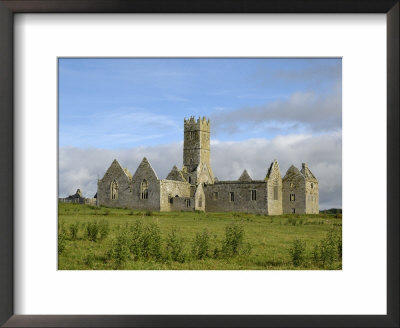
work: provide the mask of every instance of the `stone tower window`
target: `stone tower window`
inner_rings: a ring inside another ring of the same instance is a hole
[[[234,196],[234,192],[230,192],[229,195],[230,193],[230,201],[233,202],[234,202],[235,198]]]
[[[293,189],[294,188],[294,184],[292,183],[290,183],[290,188]]]
[[[290,201],[294,202],[295,200],[295,194],[290,194]]]
[[[141,199],[148,199],[148,184],[146,180],[144,179],[141,184]]]
[[[218,192],[214,192],[213,195],[213,200],[218,200]]]
[[[295,214],[295,208],[292,208],[291,211],[292,214]]]
[[[116,180],[115,180],[111,183],[110,190],[110,195],[112,200],[116,200],[118,197],[118,184]]]
[[[190,184],[192,180],[190,176],[189,176],[188,181]]]
[[[311,189],[315,188],[314,187],[314,184],[312,182],[311,184]]]
[[[274,200],[278,200],[278,186],[274,186]]]
[[[251,190],[251,200],[254,201],[256,200],[256,190]]]
[[[191,204],[190,199],[186,199],[186,207],[190,207]]]
[[[195,132],[194,131],[190,131],[189,133],[189,137],[191,140],[194,139],[195,135]]]
[[[202,207],[202,196],[200,196],[198,202],[198,206],[201,207]]]

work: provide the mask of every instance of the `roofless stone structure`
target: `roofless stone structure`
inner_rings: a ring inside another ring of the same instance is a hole
[[[253,180],[245,169],[238,180],[226,181],[220,181],[215,178],[210,163],[210,121],[204,117],[196,119],[191,117],[184,120],[183,165],[180,169],[175,165],[165,179],[159,179],[148,160],[144,158],[133,175],[115,159],[110,166],[102,179],[98,180],[97,200],[99,205],[161,211],[232,211],[278,215],[285,213],[315,214],[319,213],[319,196],[318,181],[304,162],[301,171],[292,165],[282,179],[278,162],[274,160],[268,168],[265,179],[261,180]]]

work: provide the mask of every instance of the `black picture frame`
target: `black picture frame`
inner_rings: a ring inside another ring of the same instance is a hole
[[[269,1],[249,0],[124,0],[40,0],[34,1],[0,0],[0,150],[0,308],[0,323],[6,327],[141,327],[166,326],[187,327],[210,326],[256,327],[399,327],[399,159],[399,34],[399,0],[273,0]],[[208,316],[168,315],[104,315],[14,315],[13,296],[14,273],[13,266],[13,234],[14,194],[13,179],[14,173],[13,82],[13,18],[15,13],[385,13],[387,17],[387,315],[265,315],[239,316],[217,315]]]

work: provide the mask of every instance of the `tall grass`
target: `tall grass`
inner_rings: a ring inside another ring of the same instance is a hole
[[[291,248],[290,246],[289,251],[291,258],[291,260],[294,266],[299,266],[303,264],[305,260],[305,249],[306,245],[305,241],[299,239],[295,239],[292,243]]]
[[[209,243],[210,237],[209,233],[206,228],[200,233],[196,233],[195,239],[193,240],[192,245],[192,255],[194,259],[200,260],[204,259],[209,256],[208,252],[210,247]]]
[[[144,211],[135,211],[131,209],[117,209],[101,207],[91,208],[85,205],[59,204],[59,269],[218,269],[292,269],[295,262],[298,269],[341,269],[341,221],[333,215],[298,215],[268,216],[245,213],[234,213],[154,212],[147,218]],[[298,262],[298,247],[292,247],[295,239],[300,239],[306,243],[302,261]],[[288,248],[296,249],[293,260]],[[335,230],[331,237],[327,236],[330,230]],[[100,220],[93,220],[96,216]],[[334,255],[330,256],[330,249]]]

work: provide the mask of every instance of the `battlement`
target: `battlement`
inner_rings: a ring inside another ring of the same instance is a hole
[[[188,129],[209,130],[210,128],[210,120],[203,116],[201,119],[200,117],[196,120],[194,116],[189,117],[188,119],[184,118],[184,127],[185,129],[190,128]]]

